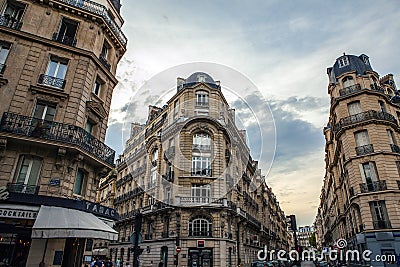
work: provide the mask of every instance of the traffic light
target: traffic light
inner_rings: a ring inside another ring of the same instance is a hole
[[[174,263],[173,263],[176,267],[178,264],[178,255],[176,254],[174,254]]]

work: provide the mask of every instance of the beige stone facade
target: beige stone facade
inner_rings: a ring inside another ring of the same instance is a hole
[[[120,28],[124,22],[119,13],[120,6],[119,1],[113,0],[92,1],[86,0],[69,1],[63,0],[48,1],[0,0],[0,44],[1,48],[0,77],[0,186],[9,194],[7,198],[3,199],[0,207],[12,210],[26,210],[43,205],[85,210],[102,217],[95,203],[99,181],[114,167],[115,152],[103,143],[105,138],[112,94],[117,82],[115,76],[117,64],[126,51],[126,39]],[[31,239],[32,226],[35,221],[34,215],[31,219],[12,218],[8,217],[5,222],[15,226],[2,233],[14,247],[6,247],[7,251],[16,248],[16,252],[0,254],[1,260],[14,264],[18,261],[37,266],[43,259],[47,266],[74,266],[83,261],[82,252],[77,261],[68,261],[65,248],[78,244],[85,245],[85,239],[72,243],[67,239],[51,239],[47,242],[43,239]],[[24,248],[19,247],[18,242],[24,242]],[[63,251],[65,257],[58,261]],[[84,254],[92,254],[90,249]]]
[[[316,223],[317,239],[321,247],[332,246],[339,239],[346,239],[349,248],[361,251],[368,249],[372,250],[374,254],[391,253],[396,254],[400,253],[399,238],[400,218],[398,212],[399,195],[400,191],[399,173],[400,169],[399,128],[400,110],[394,95],[396,89],[392,74],[381,77],[372,68],[367,55],[356,56],[344,55],[337,59],[333,67],[328,69],[328,73],[330,80],[328,91],[331,97],[331,106],[328,126],[324,129],[326,158],[326,171]],[[370,264],[383,267],[383,263],[375,262],[369,263],[358,260],[357,264]]]
[[[143,216],[141,233],[144,241],[139,245],[144,250],[140,258],[143,266],[157,265],[162,259],[164,266],[173,266],[176,246],[181,247],[181,252],[177,255],[179,266],[237,266],[239,262],[249,266],[251,262],[257,258],[257,253],[265,244],[270,248],[288,248],[288,236],[285,216],[275,196],[265,182],[257,162],[251,158],[249,149],[245,141],[245,132],[236,128],[234,110],[230,108],[222,92],[219,82],[204,73],[195,73],[186,79],[178,78],[176,94],[161,108],[150,106],[148,119],[145,125],[134,123],[131,128],[131,136],[126,144],[126,148],[117,165],[116,198],[113,203],[121,218],[118,223],[119,241],[110,245],[110,251],[113,261],[119,259],[132,265],[133,256],[130,238],[134,231],[135,219],[139,212]]]

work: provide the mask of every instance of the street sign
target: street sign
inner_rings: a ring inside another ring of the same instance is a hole
[[[132,233],[130,237],[130,241],[134,246],[136,242],[135,237],[135,233]],[[138,235],[138,241],[137,245],[138,244],[142,243],[142,235],[140,232]]]
[[[197,248],[204,248],[205,246],[205,241],[203,240],[197,240]]]
[[[181,252],[181,247],[179,246],[176,247],[176,252],[179,253]]]

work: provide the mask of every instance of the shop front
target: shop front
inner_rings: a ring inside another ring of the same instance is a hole
[[[212,267],[213,265],[213,257],[212,248],[189,248],[188,253],[189,258],[188,261],[188,267]]]

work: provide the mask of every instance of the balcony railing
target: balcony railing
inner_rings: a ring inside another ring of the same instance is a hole
[[[340,90],[339,91],[340,96],[343,96],[354,93],[355,92],[361,91],[361,87],[360,84],[356,84],[351,86],[350,86]]]
[[[180,204],[211,204],[209,203],[218,204],[223,204],[224,200],[223,199],[208,197],[203,197],[194,196],[190,197],[181,197],[180,200]]]
[[[39,76],[38,83],[41,84],[56,87],[62,89],[64,89],[66,81],[66,80],[50,76],[43,74],[42,74]]]
[[[0,74],[4,74],[4,73],[6,66],[5,64],[0,63]]]
[[[371,90],[375,90],[381,92],[381,93],[385,93],[384,89],[378,85],[374,83],[375,84],[371,84],[371,86],[370,84]]]
[[[374,181],[370,183],[364,183],[360,184],[361,193],[364,193],[382,191],[387,190],[386,180],[381,180],[379,181]]]
[[[25,136],[60,142],[76,146],[82,149],[97,158],[109,164],[113,165],[114,163],[115,151],[80,127],[73,125],[50,121],[46,121],[13,113],[5,112],[2,117],[0,125],[0,131]]]
[[[373,225],[374,229],[391,229],[392,227],[390,221],[382,220],[375,220],[377,221],[373,221]]]
[[[111,67],[111,66],[108,62],[105,55],[101,54],[99,57],[99,59],[102,64],[106,69],[110,71]]]
[[[193,169],[191,173],[192,175],[193,176],[207,176],[211,177],[212,175],[212,170],[210,169],[194,169],[194,171]]]
[[[400,147],[398,145],[392,144],[390,145],[391,147],[392,152],[399,153],[400,153]]]
[[[8,182],[7,187],[8,192],[18,193],[33,194],[38,194],[39,188],[39,186],[33,185],[29,185],[22,183],[9,183]]]
[[[353,115],[340,119],[339,123],[334,126],[334,130],[335,132],[339,132],[344,127],[354,124],[370,120],[381,120],[390,122],[395,124],[398,125],[398,123],[394,116],[388,113],[380,111],[370,110],[368,111]]]
[[[211,151],[211,145],[207,145],[193,144],[192,146],[192,150],[200,150],[200,152],[207,152]]]
[[[57,32],[53,34],[52,40],[56,41],[57,42],[65,44],[71,46],[75,46],[76,44],[76,39],[73,37],[68,36],[64,35],[61,35]]]
[[[367,144],[369,145],[360,146],[355,148],[356,150],[357,157],[358,156],[369,154],[374,152],[374,149],[372,144]]]
[[[212,231],[195,231],[189,230],[189,237],[212,237]]]
[[[0,26],[3,26],[17,30],[20,30],[22,26],[22,22],[21,21],[6,15],[2,15],[4,16],[0,16]]]
[[[88,0],[56,0],[59,2],[65,3],[69,5],[74,6],[78,8],[100,16],[104,19],[106,23],[117,37],[117,39],[121,42],[124,47],[126,47],[127,43],[127,39],[125,35],[123,33],[120,28],[110,16],[106,7],[102,5],[92,1]]]

